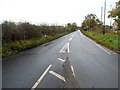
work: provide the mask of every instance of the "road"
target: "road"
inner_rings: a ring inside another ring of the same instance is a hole
[[[118,88],[118,54],[115,53],[110,50],[109,50],[102,46],[97,44],[93,41],[87,37],[85,36],[78,30],[53,41],[47,43],[32,49],[27,50],[18,54],[18,55],[13,56],[3,59],[3,88]]]

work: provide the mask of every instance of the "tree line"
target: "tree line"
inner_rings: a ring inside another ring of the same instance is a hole
[[[102,23],[95,14],[87,14],[89,15],[85,16],[85,18],[83,22],[82,23],[82,27],[84,30],[88,30],[94,27],[94,26],[98,26],[103,24]]]
[[[120,0],[117,2],[116,3],[115,9],[114,7],[111,11],[107,12],[109,13],[108,18],[113,18],[115,21],[116,22],[118,23],[118,28],[120,31]]]
[[[75,23],[68,23],[65,27],[63,26],[51,25],[51,26],[46,24],[40,25],[31,24],[28,22],[20,22],[16,24],[17,23],[6,21],[5,21],[1,24],[2,26],[2,43],[7,43],[14,42],[20,40],[24,40],[28,39],[39,38],[45,35],[47,36],[48,35],[52,36],[53,35],[62,33],[67,32],[71,32],[75,30],[77,26]]]
[[[103,28],[104,30],[103,22],[100,21],[98,17],[94,14],[87,14],[89,15],[85,16],[85,18],[82,23],[82,29],[85,30],[93,30],[94,28],[101,29],[102,33],[106,33],[102,31],[104,31]],[[120,0],[117,2],[116,3],[116,7],[112,9],[112,10],[107,13],[109,13],[108,18],[113,18],[115,21],[116,22],[118,23],[118,30],[120,30]],[[109,27],[110,28],[112,27],[106,26],[107,29]]]

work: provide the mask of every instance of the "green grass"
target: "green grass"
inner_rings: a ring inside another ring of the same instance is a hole
[[[17,54],[22,51],[28,49],[41,45],[50,41],[58,38],[62,36],[67,34],[67,31],[66,33],[58,34],[52,36],[48,36],[45,38],[46,37],[42,37],[30,40],[22,40],[10,43],[6,43],[2,44],[2,55],[3,59],[5,57],[11,56]]]
[[[118,39],[118,34],[110,33],[106,33],[105,35],[98,33],[94,31],[82,31],[83,33],[84,34],[89,37],[96,41],[96,42],[101,44],[108,48],[110,48],[110,49],[115,51],[116,52],[120,53],[120,44],[119,46],[120,41]]]

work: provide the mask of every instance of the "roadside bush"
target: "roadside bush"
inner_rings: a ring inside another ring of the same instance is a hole
[[[65,26],[67,27],[62,26],[58,26],[52,25],[53,26],[45,25],[37,25],[31,24],[28,22],[17,23],[5,21],[1,24],[2,26],[2,57],[4,57],[16,54],[23,50],[35,47],[42,44],[55,39],[66,34],[71,32],[75,30],[75,26],[73,27],[72,25],[71,27]],[[44,36],[46,35],[47,37]]]

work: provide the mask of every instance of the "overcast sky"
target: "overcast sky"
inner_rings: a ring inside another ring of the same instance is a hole
[[[85,16],[88,14],[92,13],[97,15],[99,19],[101,16],[101,7],[104,6],[104,2],[105,0],[5,0],[0,0],[0,22],[2,22],[4,20],[9,20],[17,22],[25,21],[29,21],[31,23],[38,24],[43,23],[54,24],[63,25],[69,23],[75,22],[78,24],[76,25],[81,25],[82,21],[83,21]],[[115,7],[115,2],[119,0],[107,0],[105,1],[107,1],[107,13],[110,10],[110,5],[112,5],[112,7]],[[109,20],[110,21],[107,17],[107,14],[106,15],[106,24],[110,25],[109,24]]]

